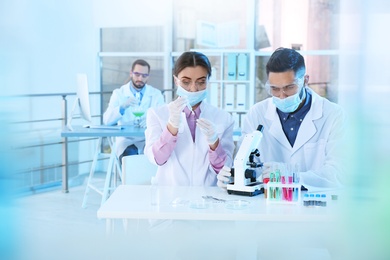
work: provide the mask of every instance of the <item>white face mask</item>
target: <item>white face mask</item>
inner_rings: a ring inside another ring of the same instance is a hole
[[[300,92],[301,94],[302,89],[295,94],[291,96],[281,99],[277,97],[272,96],[273,102],[278,109],[285,113],[289,113],[293,112],[298,108],[302,101],[306,96],[306,91],[304,90],[301,98],[300,96]]]
[[[190,106],[193,106],[199,103],[204,100],[207,96],[207,89],[201,90],[202,91],[191,92],[187,91],[183,88],[181,86],[177,86],[178,88],[176,92],[177,95],[180,96],[186,96],[188,100]]]

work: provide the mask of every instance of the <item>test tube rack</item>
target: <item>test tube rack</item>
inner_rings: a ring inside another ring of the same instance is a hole
[[[267,200],[266,198],[267,203],[282,204],[288,204],[297,205],[301,204],[301,190],[300,192],[301,184],[299,183],[292,183],[288,184],[280,182],[268,182],[267,187]]]

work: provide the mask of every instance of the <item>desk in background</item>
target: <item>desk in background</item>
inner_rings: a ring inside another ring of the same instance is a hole
[[[118,160],[115,154],[115,143],[113,138],[121,136],[124,137],[143,137],[145,129],[133,126],[124,126],[124,128],[120,130],[116,129],[106,129],[88,128],[80,126],[73,126],[73,131],[70,131],[66,126],[62,130],[61,135],[64,139],[62,150],[64,170],[62,181],[63,181],[63,191],[68,193],[68,142],[67,138],[93,137],[97,137],[98,140],[87,184],[82,206],[85,207],[86,205],[89,189],[91,188],[102,195],[102,204],[107,199],[110,187],[110,181],[114,167],[119,167]],[[91,183],[100,151],[103,138],[107,138],[109,144],[111,149],[111,152],[103,191],[101,191]]]

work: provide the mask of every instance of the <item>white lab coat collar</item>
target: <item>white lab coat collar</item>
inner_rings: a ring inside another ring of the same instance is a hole
[[[272,121],[269,132],[271,134],[279,141],[281,145],[285,146],[287,149],[291,150],[291,154],[295,153],[301,147],[316,133],[317,129],[314,121],[322,117],[323,111],[323,100],[320,96],[310,89],[306,88],[307,91],[311,93],[312,97],[312,102],[311,107],[304,119],[302,123],[295,142],[293,147],[291,147],[290,143],[285,135],[278,115],[276,111],[276,107],[272,101],[272,97],[268,99],[267,110],[265,116],[266,119]]]

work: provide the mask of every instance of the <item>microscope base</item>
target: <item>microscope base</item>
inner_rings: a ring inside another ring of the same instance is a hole
[[[241,187],[235,187],[234,184],[228,184],[227,190],[228,194],[242,195],[245,196],[255,196],[264,193],[264,191],[263,184],[261,183],[255,182],[257,183],[252,183],[247,186]]]

